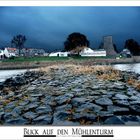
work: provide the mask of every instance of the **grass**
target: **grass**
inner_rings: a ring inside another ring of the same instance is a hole
[[[6,59],[1,62],[34,62],[47,61],[56,61],[67,60],[70,58],[66,57],[41,57],[37,56],[39,57],[25,57],[27,58],[23,57],[19,57],[12,59]]]
[[[34,57],[16,57],[13,59],[6,59],[1,61],[4,62],[33,62],[48,61],[56,61],[71,60],[85,60],[100,59],[107,59],[111,57],[82,57],[78,56],[68,57],[56,57],[42,56],[36,56]]]

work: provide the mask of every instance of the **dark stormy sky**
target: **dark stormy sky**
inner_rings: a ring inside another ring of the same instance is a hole
[[[104,36],[109,35],[113,35],[113,40],[119,49],[123,48],[125,40],[130,38],[134,39],[140,43],[140,7],[0,7],[0,47],[5,47],[3,46],[8,45],[14,35],[23,34],[27,37],[27,41],[25,45],[27,47],[45,48],[47,50],[63,49],[63,44],[69,34],[75,32],[79,32],[86,35],[90,43],[90,48],[98,48]]]

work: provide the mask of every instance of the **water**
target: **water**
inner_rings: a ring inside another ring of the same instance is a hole
[[[137,73],[139,73],[140,75],[140,63],[136,63],[134,64],[119,64],[113,65],[114,68],[119,70],[126,71],[131,71]]]
[[[1,82],[7,79],[8,78],[13,77],[19,74],[21,74],[27,71],[28,70],[22,69],[24,70],[0,70],[0,82]]]
[[[135,63],[137,64],[119,64],[113,65],[114,68],[119,70],[126,71],[131,71],[137,73],[139,73],[140,75],[140,63]],[[22,70],[0,70],[0,82],[1,82],[7,79],[8,78],[13,77],[19,74],[21,74],[27,71],[28,70],[24,69]]]

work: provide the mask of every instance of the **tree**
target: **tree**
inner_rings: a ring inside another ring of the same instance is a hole
[[[25,40],[26,42],[26,37],[23,35],[16,35],[18,36],[14,36],[11,42],[11,44],[16,46],[17,49],[18,47],[19,53],[19,57],[21,54],[21,50],[24,46]]]
[[[113,44],[114,49],[116,53],[120,53],[119,52],[117,48],[116,44]]]
[[[133,39],[128,39],[127,41],[126,39],[125,45],[125,49],[126,47],[129,51],[130,49],[131,54],[134,55],[140,55],[140,47],[138,43],[139,42],[137,42]]]
[[[80,33],[73,32],[75,33],[70,34],[67,39],[64,43],[64,46],[66,51],[70,51],[78,47],[83,47],[84,46],[88,47],[89,46],[89,42],[86,37],[86,36]]]

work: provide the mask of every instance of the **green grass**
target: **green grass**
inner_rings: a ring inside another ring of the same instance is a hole
[[[43,61],[56,61],[67,60],[70,58],[66,57],[27,57],[29,58],[21,57],[16,57],[18,58],[10,59],[6,59],[1,62],[33,62],[38,61],[36,62]]]
[[[80,60],[78,61],[82,60],[86,60],[99,59],[107,59],[112,57],[82,57],[78,56],[68,57],[51,57],[45,56],[47,57],[41,57],[37,56],[35,57],[25,57],[27,58],[23,57],[17,57],[13,59],[6,59],[1,61],[4,62],[33,62],[48,61],[62,61],[66,60],[64,61],[69,60]]]

